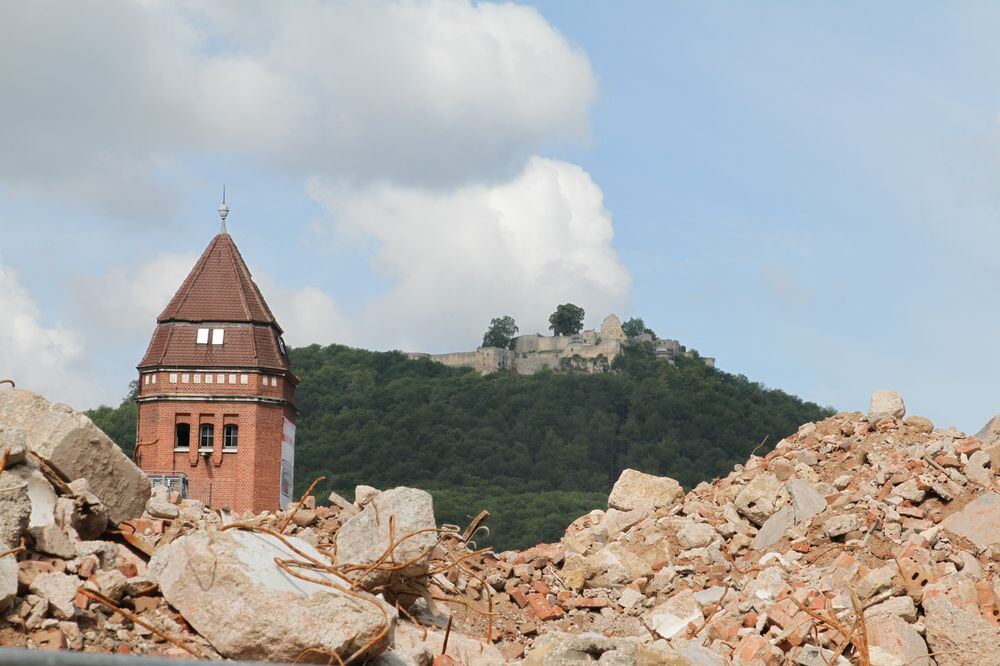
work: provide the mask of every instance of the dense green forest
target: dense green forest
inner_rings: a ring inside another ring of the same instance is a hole
[[[805,422],[824,418],[830,411],[790,395],[704,365],[699,359],[678,359],[676,367],[654,358],[650,348],[632,344],[613,364],[613,372],[600,374],[542,372],[529,377],[503,373],[482,376],[471,370],[449,368],[426,359],[412,360],[397,352],[372,352],[335,345],[312,346],[291,350],[292,365],[302,381],[297,391],[299,416],[295,466],[299,493],[319,474],[327,477],[317,494],[334,489],[350,498],[357,483],[386,488],[402,484],[432,491],[439,521],[463,525],[482,508],[491,511],[491,536],[479,542],[507,549],[559,538],[567,524],[587,511],[604,506],[611,484],[626,466],[675,478],[687,487],[723,474],[745,459],[765,437],[772,445]],[[119,409],[102,407],[88,414],[126,449],[134,437],[134,407],[128,399]]]

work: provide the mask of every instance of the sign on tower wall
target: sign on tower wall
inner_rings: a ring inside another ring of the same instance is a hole
[[[280,489],[279,500],[282,509],[294,500],[293,496],[294,488],[294,448],[296,425],[284,417],[281,448]]]

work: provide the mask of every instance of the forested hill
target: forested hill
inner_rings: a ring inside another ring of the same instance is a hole
[[[398,352],[371,352],[335,345],[324,347],[315,345],[291,350],[292,365],[302,381],[297,392],[300,417],[297,431],[296,476],[299,493],[319,474],[327,478],[316,494],[333,489],[351,498],[357,483],[386,488],[398,485],[417,486],[433,492],[439,521],[463,525],[483,507],[492,513],[490,543],[502,549],[557,539],[570,521],[592,509],[605,507],[608,490],[622,469],[629,467],[675,478],[688,487],[727,473],[767,437],[765,450],[805,422],[824,418],[830,411],[790,395],[704,365],[697,359],[678,359],[676,367],[655,359],[647,348],[632,347],[614,362],[614,372],[594,375],[545,372],[526,377],[499,373],[483,377],[470,370],[449,368],[429,360],[410,360]],[[121,427],[129,418],[118,410],[102,409],[90,415],[114,437],[131,438],[135,430]]]

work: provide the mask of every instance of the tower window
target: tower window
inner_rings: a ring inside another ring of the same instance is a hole
[[[170,373],[169,376],[169,382],[172,383],[177,383],[178,376],[177,373]]]
[[[229,383],[231,384],[235,384],[236,382],[236,374],[229,374]]]
[[[200,430],[200,443],[199,445],[201,449],[213,449],[214,433],[214,425],[206,423],[201,425]]]
[[[177,423],[175,427],[175,448],[180,448],[187,449],[190,445],[190,425],[186,423]]]
[[[248,375],[246,374],[241,374],[240,377],[240,383],[244,385],[248,384]]]
[[[154,374],[151,374],[151,383],[155,385],[157,377],[156,373],[152,373]]]
[[[235,424],[228,424],[224,426],[224,447],[228,449],[233,449],[237,448],[238,440],[238,426]]]
[[[208,344],[209,340],[209,329],[205,328],[199,328],[197,331],[197,335],[196,344]]]
[[[224,338],[224,329],[218,329],[212,329],[212,345],[222,345]]]
[[[199,373],[195,373],[193,376],[193,380],[195,384],[200,384],[202,379],[202,375]]]
[[[189,383],[190,379],[190,375],[187,373],[182,373],[181,376],[181,383]]]

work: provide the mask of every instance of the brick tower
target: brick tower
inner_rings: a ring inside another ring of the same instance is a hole
[[[154,482],[174,487],[214,508],[228,507],[237,512],[275,510],[291,501],[296,410],[293,396],[298,379],[292,374],[280,328],[225,227],[226,203],[221,204],[222,226],[162,313],[139,369],[137,462]]]

